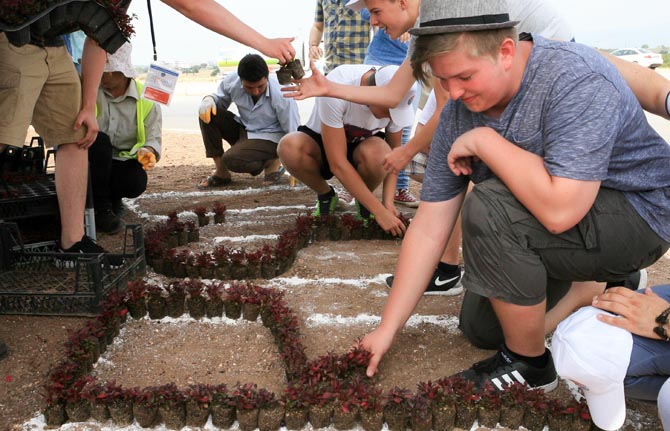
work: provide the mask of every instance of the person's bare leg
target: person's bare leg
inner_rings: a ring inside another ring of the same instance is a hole
[[[318,194],[325,194],[330,192],[331,188],[325,179],[320,175],[321,155],[318,146],[310,137],[301,132],[294,132],[283,137],[278,147],[278,154],[281,162],[289,172],[293,176]]]
[[[217,156],[212,158],[214,162],[215,166],[215,170],[213,173],[213,175],[220,178],[229,179],[231,178],[231,173],[227,168],[223,159],[223,156]]]
[[[462,234],[461,225],[461,218],[460,214],[459,214],[446,247],[439,261],[451,265],[458,266],[459,262],[460,250]]]
[[[61,220],[61,247],[65,249],[69,248],[75,243],[81,240],[84,234],[84,218],[88,173],[88,151],[79,147],[75,144],[67,144],[58,146],[55,168],[55,184]]]
[[[566,295],[560,299],[558,303],[546,313],[545,320],[545,335],[553,331],[561,321],[577,309],[591,304],[593,297],[603,292],[607,283],[592,282],[573,282],[570,287]]]
[[[544,354],[545,350],[544,339],[546,300],[538,304],[529,306],[523,306],[507,303],[493,298],[489,298],[500,323],[504,335],[505,343],[508,349],[515,353],[525,356],[532,357],[536,357]]]

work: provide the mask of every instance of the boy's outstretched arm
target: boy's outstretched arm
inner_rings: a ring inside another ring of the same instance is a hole
[[[377,372],[379,364],[383,356],[390,347],[397,332],[403,327],[421,298],[437,263],[445,247],[461,208],[465,192],[448,201],[440,202],[422,202],[403,240],[393,285],[381,316],[381,322],[377,328],[362,338],[360,347],[372,353],[366,373],[370,378]]]
[[[324,96],[341,99],[364,105],[375,105],[390,108],[396,107],[415,82],[409,60],[405,60],[396,72],[390,82],[382,86],[364,86],[340,84],[327,80],[324,76],[316,67],[313,61],[310,62],[311,76],[298,81],[296,85],[282,88],[285,97],[290,97],[301,100],[311,97]]]
[[[291,44],[294,38],[280,38],[270,39],[264,36],[243,22],[225,8],[213,0],[160,0],[191,20],[215,32],[248,46],[256,49],[267,56],[278,59],[280,63],[285,63],[295,58],[295,50]]]

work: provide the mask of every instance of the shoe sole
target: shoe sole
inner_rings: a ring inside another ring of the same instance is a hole
[[[462,285],[459,281],[455,286],[443,291],[428,291],[424,292],[424,295],[437,296],[455,296],[460,295],[463,291],[464,289]]]
[[[419,202],[407,202],[394,200],[394,203],[405,206],[411,208],[418,208],[419,204]]]

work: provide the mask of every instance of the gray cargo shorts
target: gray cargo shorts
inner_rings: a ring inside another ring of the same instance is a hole
[[[476,185],[465,201],[462,214],[463,246],[464,263],[466,268],[463,284],[468,290],[483,296],[518,305],[536,305],[545,299],[547,289],[567,287],[572,281],[620,281],[633,272],[651,265],[668,250],[669,244],[658,236],[638,214],[620,191],[601,187],[594,204],[586,215],[576,226],[561,234],[552,234],[520,203],[499,179],[491,179]]]

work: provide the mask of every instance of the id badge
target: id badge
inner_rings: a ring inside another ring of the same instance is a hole
[[[177,70],[161,64],[152,63],[149,67],[143,92],[142,97],[149,100],[169,106],[180,72]]]

